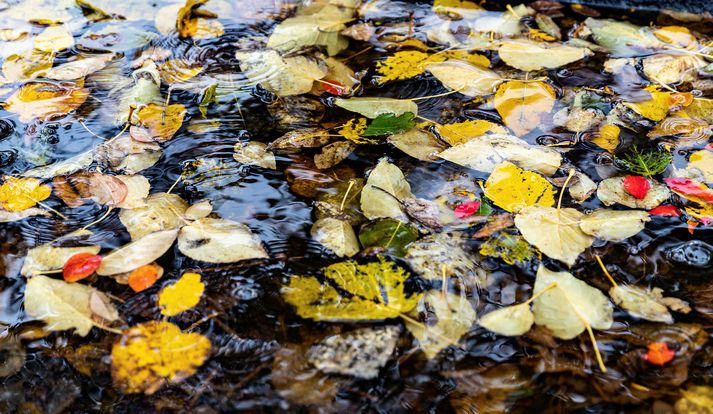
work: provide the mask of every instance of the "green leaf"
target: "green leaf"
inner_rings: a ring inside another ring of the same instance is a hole
[[[659,150],[641,151],[634,145],[631,150],[622,155],[620,159],[625,168],[632,173],[644,176],[649,177],[662,173],[670,163],[672,159],[671,153],[665,150]]]
[[[374,119],[361,136],[380,136],[397,134],[408,130],[414,127],[415,123],[413,120],[415,116],[412,112],[406,112],[397,117],[393,114],[383,114]]]
[[[395,219],[382,219],[384,220],[375,221],[367,224],[362,227],[359,234],[359,240],[364,247],[382,247],[392,252],[396,257],[403,257],[405,253],[405,246],[418,239],[418,230],[411,225]]]

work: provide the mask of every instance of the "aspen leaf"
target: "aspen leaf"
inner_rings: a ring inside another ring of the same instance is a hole
[[[660,91],[656,86],[650,86],[646,88],[651,95],[651,99],[641,102],[623,102],[624,105],[645,118],[655,121],[661,121],[666,117],[669,111],[675,104],[671,98],[671,92]]]
[[[395,116],[400,116],[410,111],[414,115],[418,115],[418,107],[414,101],[410,100],[404,100],[388,98],[381,98],[361,97],[347,99],[339,98],[335,99],[334,104],[349,111],[358,113],[368,118],[373,119],[385,114],[392,114]]]
[[[591,30],[595,42],[609,50],[613,57],[624,57],[639,56],[649,54],[651,49],[659,45],[659,42],[648,27],[640,27],[627,22],[608,19],[599,19],[587,18],[584,22],[587,28]]]
[[[33,207],[38,203],[48,198],[52,192],[49,186],[40,184],[40,181],[34,178],[17,178],[9,176],[3,176],[4,181],[0,188],[0,207],[8,211],[21,211]]]
[[[153,232],[178,228],[184,224],[182,217],[189,206],[180,196],[170,193],[154,193],[145,198],[145,205],[129,209],[123,209],[119,214],[120,221],[124,225],[131,236],[132,240],[138,239]]]
[[[405,320],[406,326],[412,334],[418,341],[419,345],[429,359],[436,357],[440,351],[451,345],[457,344],[462,335],[468,332],[476,318],[476,313],[467,297],[463,295],[444,293],[438,290],[432,290],[425,293],[412,313],[413,318],[420,321],[419,314],[426,314],[425,320],[417,324],[409,319]]]
[[[580,227],[583,232],[599,239],[610,241],[622,241],[639,233],[644,227],[646,222],[651,221],[648,212],[633,210],[621,211],[605,209],[597,209],[591,214],[585,216],[580,223]]]
[[[327,75],[329,68],[321,61],[304,56],[298,56],[283,58],[275,50],[264,50],[247,52],[241,51],[236,52],[236,57],[240,63],[241,69],[252,82],[259,83],[265,88],[279,96],[287,96],[303,94],[312,90],[314,81]]]
[[[463,95],[471,97],[476,97],[489,95],[495,92],[495,90],[503,81],[500,75],[489,69],[459,60],[449,60],[444,62],[427,64],[425,69],[435,76],[444,86],[452,90],[456,90]]]
[[[484,194],[496,205],[507,211],[516,213],[525,207],[537,204],[546,207],[554,206],[554,198],[555,194],[552,185],[544,178],[536,173],[523,170],[508,161],[497,165],[485,183]]]
[[[643,70],[644,74],[651,80],[657,83],[666,84],[670,84],[695,81],[698,77],[698,71],[708,63],[700,57],[688,55],[676,56],[672,55],[660,54],[647,57],[642,60]]]
[[[150,189],[150,184],[148,179],[141,175],[119,175],[115,177],[122,182],[123,182],[127,189],[127,193],[123,201],[117,204],[117,207],[124,209],[131,209],[146,206],[145,199],[148,197]]]
[[[359,144],[363,144],[374,143],[379,142],[375,139],[363,137],[363,134],[367,127],[367,118],[355,118],[348,121],[343,125],[339,128],[339,134],[348,140],[354,143]]]
[[[571,339],[579,335],[585,330],[587,325],[594,329],[609,329],[613,322],[613,307],[611,303],[601,291],[576,278],[567,272],[555,272],[547,269],[543,264],[538,269],[533,292],[535,296],[555,282],[557,284],[543,293],[533,301],[533,310],[535,317],[535,323],[542,325],[550,329],[555,337],[562,339]]]
[[[28,123],[35,118],[42,120],[46,120],[65,115],[69,112],[76,109],[83,104],[89,95],[89,90],[76,86],[48,83],[34,82],[36,83],[26,83],[17,91],[7,99],[4,106],[7,111],[18,114],[19,120],[24,123]]]
[[[203,68],[199,66],[192,66],[183,59],[170,59],[156,66],[157,67],[162,81],[167,84],[170,85],[182,83],[193,78],[202,72]]]
[[[152,394],[166,384],[179,382],[195,373],[208,357],[211,347],[211,342],[205,337],[196,333],[183,333],[179,327],[171,323],[163,321],[150,321],[127,329],[112,347],[112,378],[115,386],[126,393],[141,393]]]
[[[199,274],[195,273],[184,273],[178,281],[162,289],[158,297],[158,305],[161,309],[161,313],[166,316],[174,316],[193,307],[198,304],[205,288],[203,283]]]
[[[514,80],[501,84],[497,91],[493,102],[496,109],[503,119],[504,123],[519,136],[525,135],[540,125],[542,116],[551,112],[555,102],[555,93],[553,88],[544,82],[536,81],[522,81]]]
[[[56,331],[74,329],[79,336],[86,336],[92,328],[99,322],[106,319],[100,317],[93,311],[91,303],[95,295],[103,295],[94,288],[77,283],[70,283],[40,275],[36,275],[28,279],[24,296],[24,304],[27,314],[46,323],[45,329],[49,331]],[[106,297],[102,298],[110,312],[102,311],[103,316],[109,317],[108,322],[117,320],[118,316]]]
[[[380,75],[377,81],[381,84],[396,80],[404,80],[413,78],[424,72],[424,65],[445,60],[444,56],[438,54],[432,55],[419,51],[407,50],[409,51],[400,51],[382,61],[377,62],[376,67],[376,72]]]
[[[517,336],[522,335],[530,330],[534,322],[534,315],[530,308],[530,302],[504,307],[488,313],[479,319],[478,324],[490,331],[505,336]]]
[[[677,310],[685,311],[690,309],[686,303],[676,298],[664,298],[660,288],[646,289],[637,286],[627,285],[619,285],[609,289],[609,294],[615,304],[626,310],[633,316],[639,318],[655,322],[670,323],[674,322],[672,315],[668,312],[668,307]]]
[[[89,231],[85,230],[79,230],[62,236],[48,243],[37,246],[28,250],[27,254],[20,273],[25,276],[41,272],[62,269],[69,258],[77,254],[82,253],[97,254],[101,249],[100,245],[89,244],[86,238],[93,234]],[[63,247],[63,244],[72,244],[72,247]]]
[[[418,294],[408,296],[404,290],[404,283],[411,275],[393,263],[380,258],[379,262],[374,262],[362,265],[352,261],[337,263],[321,269],[327,283],[323,284],[314,277],[302,276],[293,276],[289,284],[282,289],[283,298],[296,308],[297,314],[304,318],[325,321],[352,320],[379,320],[398,317],[403,313],[407,313],[415,307],[422,295]],[[342,293],[333,287],[332,283],[347,293]]]
[[[417,128],[413,128],[409,130],[398,134],[392,135],[387,138],[387,142],[391,144],[408,155],[420,160],[427,161],[434,161],[438,160],[438,154],[445,149],[445,144],[435,138],[433,134],[429,132],[423,131]]]
[[[713,99],[711,99],[696,97],[686,109],[686,113],[692,118],[703,120],[707,121],[709,123],[713,123]]]
[[[234,145],[234,151],[233,158],[240,163],[248,165],[254,165],[273,170],[277,168],[275,156],[268,148],[266,144],[256,141],[243,142],[239,141]]]
[[[0,83],[9,82],[15,82],[24,81],[36,78],[40,76],[51,68],[53,63],[53,55],[48,52],[42,52],[34,50],[30,52],[20,55],[11,55],[6,58],[2,65],[2,74],[4,78]]]
[[[268,256],[261,243],[260,239],[245,225],[231,220],[210,218],[206,217],[195,221],[189,225],[182,227],[178,236],[178,249],[185,255],[193,259],[213,263],[232,263],[244,260],[267,258]]]
[[[688,169],[695,169],[701,172],[706,183],[713,184],[713,151],[707,150],[700,150],[691,154],[689,158]]]
[[[447,142],[453,146],[465,143],[471,139],[479,137],[488,134],[507,134],[507,130],[502,126],[486,120],[468,120],[461,122],[448,124],[438,125],[436,129],[439,135]]]
[[[104,276],[108,276],[122,273],[126,273],[152,262],[159,258],[170,249],[178,234],[178,230],[172,229],[168,230],[158,231],[144,236],[106,255],[103,259],[100,266],[97,270],[97,274]]]
[[[74,40],[72,34],[63,26],[56,25],[58,26],[50,26],[46,28],[38,35],[34,38],[34,45],[35,49],[45,52],[58,52],[69,48],[74,45]]]
[[[184,119],[186,112],[186,108],[181,104],[174,104],[166,106],[152,103],[141,107],[135,114],[136,119],[130,129],[130,135],[135,140],[143,142],[152,142],[150,141],[164,142],[170,140],[180,128]]]
[[[313,239],[331,250],[339,257],[352,257],[360,251],[359,243],[352,227],[349,222],[330,217],[326,217],[315,221],[310,232]]]
[[[99,55],[79,59],[60,65],[49,70],[45,76],[50,79],[62,81],[78,80],[83,78],[88,75],[98,71],[106,67],[107,63],[113,59],[115,55],[112,52]]]
[[[521,210],[515,217],[515,224],[527,242],[536,247],[547,256],[561,261],[571,266],[575,263],[579,255],[592,244],[594,238],[581,230],[580,223],[585,214],[571,208],[562,208],[558,209],[534,205]]]
[[[598,133],[589,141],[607,151],[613,153],[620,144],[619,134],[620,136],[620,129],[618,126],[611,124],[605,124],[600,127]]]
[[[593,54],[589,49],[562,45],[555,45],[547,43],[539,43],[526,40],[502,41],[497,51],[500,57],[507,65],[523,71],[533,71],[545,68],[556,68],[580,60]]]
[[[367,181],[361,193],[361,197],[360,201],[363,214],[369,219],[373,219],[383,217],[390,217],[403,221],[407,221],[407,217],[401,205],[401,201],[406,198],[412,197],[411,189],[403,174],[399,168],[384,158],[383,158],[369,174]]]
[[[11,222],[22,220],[29,217],[38,216],[44,216],[48,217],[52,215],[48,211],[38,208],[29,208],[21,211],[11,212],[6,210],[0,209],[0,223]]]
[[[462,239],[444,232],[430,235],[406,245],[406,253],[404,258],[412,269],[420,276],[428,281],[442,280],[444,276],[444,270],[446,278],[457,278],[464,281],[468,284],[483,287],[487,285],[488,275],[477,263],[478,256],[473,254],[466,246]]]

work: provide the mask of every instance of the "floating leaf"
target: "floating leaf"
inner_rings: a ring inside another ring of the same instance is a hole
[[[314,81],[327,75],[328,71],[327,67],[323,62],[304,56],[298,56],[283,58],[274,50],[250,51],[249,52],[241,51],[236,52],[236,56],[244,73],[252,82],[259,83],[265,88],[279,96],[287,96],[303,94],[312,90]]]
[[[367,127],[367,118],[355,118],[348,121],[343,125],[339,128],[339,134],[348,140],[357,144],[363,144],[374,143],[379,142],[374,139],[364,138],[363,134]]]
[[[579,255],[592,244],[594,238],[582,231],[579,224],[584,217],[583,213],[571,208],[562,208],[558,209],[534,205],[521,210],[515,217],[515,224],[525,239],[549,257],[559,260],[571,266],[575,263]]]
[[[647,177],[651,177],[661,173],[668,167],[672,159],[671,153],[665,150],[641,151],[634,146],[631,150],[622,155],[621,160],[626,168],[633,173]]]
[[[639,56],[649,54],[650,50],[658,45],[658,40],[654,37],[650,28],[646,27],[640,27],[627,22],[617,21],[610,19],[599,19],[587,18],[584,23],[591,30],[596,43],[608,49],[612,56],[617,57],[622,57]]]
[[[197,305],[203,293],[205,286],[201,280],[200,274],[195,273],[184,273],[178,281],[162,289],[158,297],[158,305],[161,309],[161,313],[166,316],[174,316],[182,312],[190,309]]]
[[[391,135],[400,133],[409,130],[415,126],[415,122],[413,122],[414,114],[409,112],[407,112],[397,117],[392,114],[382,114],[373,120],[362,134],[365,137]]]
[[[594,54],[588,49],[562,45],[556,45],[549,43],[541,43],[525,40],[501,41],[498,51],[500,58],[508,65],[523,71],[533,71],[545,68],[556,68],[585,58]]]
[[[427,280],[441,280],[454,277],[465,281],[468,285],[483,286],[487,285],[488,274],[475,261],[479,258],[466,248],[464,241],[457,236],[450,235],[446,233],[436,233],[411,243],[406,248],[406,254],[404,258],[418,275]]]
[[[312,238],[331,250],[339,257],[351,257],[358,253],[360,249],[359,243],[350,222],[329,217],[325,217],[314,222],[310,231]]]
[[[521,304],[503,307],[494,311],[490,312],[479,319],[478,324],[490,331],[505,336],[516,336],[523,335],[531,329],[535,319],[534,315],[530,308],[530,303],[526,302]]]
[[[667,344],[664,342],[655,342],[648,345],[648,351],[644,358],[648,362],[652,364],[662,366],[671,361],[675,356],[675,351],[669,349]]]
[[[367,181],[361,193],[361,197],[360,201],[363,214],[369,219],[384,217],[394,218],[403,221],[408,221],[400,201],[406,198],[412,197],[411,189],[403,174],[399,168],[383,157],[369,175]]]
[[[267,258],[268,256],[263,247],[260,240],[246,225],[226,219],[203,218],[183,227],[178,235],[178,249],[185,255],[193,259],[213,263],[232,263],[244,260]]]
[[[598,132],[590,141],[594,144],[610,152],[614,152],[620,143],[619,134],[620,136],[620,129],[618,126],[611,124],[606,124],[601,126]]]
[[[598,186],[597,192],[597,196],[602,203],[607,206],[615,204],[621,204],[631,208],[650,209],[654,208],[670,197],[670,192],[665,186],[653,180],[649,179],[651,187],[644,198],[640,200],[630,195],[624,188],[624,177],[612,177],[601,181]]]
[[[405,246],[418,239],[419,234],[417,229],[411,225],[395,219],[383,219],[363,225],[359,233],[359,240],[364,247],[381,247],[391,252],[398,257],[402,257],[405,253]]]
[[[66,262],[73,256],[80,253],[96,254],[101,250],[101,246],[88,243],[85,239],[93,234],[89,231],[85,230],[79,230],[60,237],[54,241],[29,249],[20,272],[23,276],[28,276],[37,273],[62,269]],[[63,247],[64,244],[72,244],[72,247]]]
[[[207,360],[211,347],[211,342],[205,337],[196,333],[183,333],[179,327],[171,323],[162,321],[150,321],[133,327],[125,331],[122,336],[112,347],[112,378],[115,386],[126,393],[142,393],[151,394],[169,383],[177,383],[194,374],[201,365]]]
[[[49,331],[57,331],[74,329],[79,336],[86,336],[93,327],[103,320],[112,322],[118,319],[118,315],[109,301],[102,293],[91,287],[76,283],[69,283],[44,276],[37,275],[28,279],[24,295],[24,307],[27,314],[46,323],[45,329]],[[104,304],[101,314],[95,312],[96,308],[96,300]]]
[[[346,141],[338,141],[324,146],[318,154],[315,154],[314,159],[315,166],[320,169],[328,169],[338,164],[349,157],[357,147],[354,143]]]
[[[507,134],[507,130],[502,126],[486,120],[468,120],[463,122],[448,124],[438,125],[437,130],[440,136],[451,145],[454,146],[465,143],[471,139],[479,137],[488,134]]]
[[[133,120],[133,124],[130,129],[130,135],[135,140],[143,142],[152,142],[150,141],[164,142],[170,140],[180,128],[183,122],[186,112],[186,108],[181,104],[174,104],[166,106],[151,103],[141,107],[135,114],[136,119]]]
[[[144,236],[110,253],[103,258],[101,265],[96,271],[98,275],[107,276],[130,272],[140,267],[155,261],[170,249],[179,232],[175,229],[159,231]]]
[[[413,128],[405,132],[389,136],[387,141],[403,152],[417,159],[427,161],[434,161],[438,160],[438,154],[444,150],[445,146],[440,140],[436,139],[432,133],[421,130],[417,128]]]
[[[361,265],[351,261],[337,263],[321,269],[325,278],[350,295],[342,294],[330,284],[322,284],[315,277],[299,276],[292,277],[289,284],[282,289],[283,298],[295,307],[298,315],[304,318],[327,321],[348,320],[378,320],[398,317],[414,308],[421,297],[421,293],[409,296],[405,292],[404,282],[411,276],[406,271],[381,257],[379,261]]]
[[[404,100],[388,98],[378,98],[363,97],[359,98],[352,98],[348,99],[338,98],[334,100],[335,105],[349,111],[358,113],[368,118],[373,119],[385,114],[391,114],[397,117],[409,112],[415,115],[418,115],[418,107],[414,101],[410,100]]]
[[[698,71],[708,64],[701,57],[688,55],[677,56],[662,54],[647,57],[642,60],[643,72],[648,78],[657,83],[664,84],[671,84],[685,82],[691,82],[698,79]]]
[[[707,150],[700,150],[691,154],[689,158],[688,169],[695,169],[701,172],[705,181],[710,184],[713,184],[713,151]]]
[[[695,180],[687,178],[666,178],[664,180],[668,186],[677,194],[691,201],[702,204],[709,203],[713,203],[713,190],[704,184]]]
[[[256,141],[245,142],[239,141],[234,145],[234,151],[233,158],[240,163],[248,165],[254,165],[269,169],[277,169],[275,155],[269,150],[266,144]]]
[[[633,176],[629,175],[624,177],[623,183],[625,191],[636,199],[641,200],[645,198],[648,192],[651,187],[650,183],[645,177],[641,176]]]
[[[686,390],[682,390],[682,397],[676,402],[675,406],[676,414],[710,414],[713,403],[713,387],[702,385],[689,385]]]
[[[634,210],[620,211],[605,209],[598,209],[591,213],[585,216],[580,223],[580,227],[583,232],[599,239],[610,241],[622,241],[637,234],[643,229],[646,222],[651,221],[647,212]]]
[[[87,57],[62,64],[49,70],[45,76],[46,78],[61,81],[74,81],[85,77],[106,67],[107,63],[116,56],[112,53],[99,54],[101,55]]]
[[[664,119],[672,108],[676,106],[676,102],[672,99],[672,93],[661,91],[655,86],[650,86],[645,89],[651,94],[651,99],[640,102],[623,102],[624,105],[645,118],[654,121],[660,121]]]
[[[513,80],[500,85],[497,91],[493,102],[496,109],[507,126],[514,131],[516,135],[521,136],[530,132],[541,124],[541,117],[551,112],[555,102],[555,93],[553,88],[544,82],[536,81],[525,81]]]
[[[21,211],[33,207],[38,203],[48,198],[51,193],[51,188],[46,185],[41,185],[40,181],[34,178],[17,178],[9,176],[4,176],[4,181],[0,188],[0,207],[8,211]]]
[[[65,281],[70,283],[79,281],[93,274],[99,267],[103,258],[98,255],[86,252],[83,253],[78,253],[70,257],[65,263],[63,267],[63,277]]]
[[[120,221],[124,225],[131,236],[133,241],[151,233],[163,230],[176,229],[186,223],[182,219],[189,205],[179,196],[171,193],[155,193],[148,196],[145,200],[145,205],[143,206],[131,209],[123,209],[119,214]]]
[[[333,138],[326,129],[319,128],[305,128],[307,129],[302,129],[291,131],[282,136],[269,144],[269,149],[282,149],[305,148],[316,148],[321,147],[331,142]],[[357,135],[361,135],[360,131]]]
[[[507,211],[516,213],[524,208],[535,204],[546,207],[554,206],[554,191],[552,185],[544,178],[536,173],[523,170],[509,162],[503,162],[495,167],[484,186],[484,194],[496,205]]]
[[[50,26],[46,28],[34,38],[34,48],[44,52],[58,52],[69,48],[74,45],[74,39],[71,33],[62,25],[55,26]]]
[[[405,319],[406,326],[419,343],[419,345],[429,359],[436,357],[441,350],[457,343],[462,336],[469,331],[476,318],[476,313],[467,297],[463,295],[457,295],[435,290],[430,290],[423,295],[417,307],[412,312],[414,319]],[[419,314],[426,314],[425,320],[421,323]]]
[[[376,72],[379,74],[378,81],[381,84],[396,80],[404,80],[413,78],[424,72],[424,65],[435,62],[445,60],[445,56],[437,54],[432,55],[419,51],[400,51],[385,59],[376,63]]]
[[[132,290],[138,293],[150,287],[161,277],[163,270],[161,267],[155,264],[149,264],[139,267],[131,272],[128,277],[128,283]]]
[[[667,298],[663,297],[661,288],[645,289],[637,286],[627,285],[618,285],[613,287],[609,290],[609,294],[616,305],[617,305],[628,311],[632,316],[655,322],[669,323],[673,323],[673,318],[669,312],[668,307],[678,310],[690,309],[685,302],[675,298]]]
[[[26,83],[17,91],[7,99],[4,106],[7,111],[18,114],[19,120],[22,122],[27,123],[36,118],[43,120],[51,119],[62,116],[76,109],[83,104],[89,95],[89,90],[78,86],[49,83],[44,83],[36,82],[34,83]]]
[[[533,249],[523,237],[519,235],[514,235],[507,232],[498,232],[487,239],[481,246],[479,251],[480,255],[498,258],[510,265],[518,263],[525,263],[537,255],[538,259],[541,255]]]
[[[490,95],[495,92],[495,90],[504,80],[499,74],[489,69],[458,60],[449,60],[441,63],[432,63],[425,66],[425,69],[435,76],[446,87],[469,97],[476,97]]]
[[[22,220],[29,217],[38,216],[44,216],[48,217],[52,215],[47,211],[42,209],[36,208],[29,208],[24,210],[16,212],[11,212],[6,210],[0,209],[0,223],[11,222]]]

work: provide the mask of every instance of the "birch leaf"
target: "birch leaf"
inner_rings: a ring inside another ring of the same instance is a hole
[[[557,45],[541,43],[526,40],[502,41],[497,51],[500,57],[507,65],[523,71],[533,71],[545,68],[556,68],[580,60],[593,54],[589,49],[562,45]]]
[[[701,172],[706,183],[713,184],[713,151],[707,150],[700,150],[691,154],[689,158],[688,169],[695,169]]]
[[[117,274],[130,272],[135,269],[153,262],[160,257],[170,249],[176,239],[178,232],[176,229],[155,232],[142,237],[110,253],[104,257],[96,273],[103,276],[108,276]]]
[[[488,330],[495,333],[506,336],[516,336],[523,335],[531,329],[535,319],[534,315],[530,308],[530,303],[525,303],[503,307],[494,311],[490,312],[479,319],[478,324]]]
[[[197,305],[203,293],[205,286],[201,280],[200,274],[195,273],[185,273],[174,283],[162,289],[158,297],[158,305],[161,309],[161,313],[166,316],[174,316],[182,312],[190,309]]]
[[[93,158],[93,154],[90,150],[62,161],[44,166],[31,169],[22,173],[22,177],[34,177],[44,179],[49,179],[61,175],[70,175],[91,165]]]
[[[439,157],[460,165],[480,171],[490,173],[500,163],[508,161],[524,169],[536,171],[547,176],[554,174],[561,164],[562,156],[556,151],[546,147],[532,146],[525,141],[510,135],[492,134],[494,135],[485,135],[471,139],[464,143],[452,147],[440,153]]]
[[[505,124],[519,136],[529,133],[540,125],[542,116],[549,113],[553,108],[556,100],[554,89],[544,82],[536,81],[525,82],[525,81],[514,80],[501,84],[497,91],[493,103],[497,111],[501,116]]]
[[[312,226],[311,231],[312,238],[331,250],[339,257],[352,257],[360,251],[359,242],[353,229],[349,222],[334,218],[326,217],[316,221]]]
[[[181,104],[174,104],[166,106],[162,104],[149,103],[148,105],[143,105],[135,114],[136,119],[133,120],[133,124],[130,129],[130,135],[135,140],[143,142],[164,142],[170,140],[180,128],[183,122],[186,112],[186,108]]]
[[[408,221],[407,217],[402,208],[400,201],[406,198],[413,197],[410,186],[399,168],[384,158],[383,158],[369,174],[367,181],[361,193],[361,197],[360,201],[363,214],[369,219],[373,219],[383,217],[389,217],[404,221]]]
[[[449,60],[444,62],[427,64],[425,69],[435,76],[444,86],[451,90],[455,90],[464,95],[470,97],[477,97],[491,95],[495,90],[504,80],[500,75],[489,69],[458,60]]]
[[[632,208],[637,208],[649,210],[654,208],[670,197],[671,193],[667,187],[653,179],[649,179],[650,188],[643,199],[638,199],[629,194],[624,187],[624,176],[608,178],[603,180],[599,183],[597,191],[597,196],[602,203],[607,206],[615,204],[620,204]]]
[[[502,134],[507,135],[507,129],[502,126],[486,120],[469,120],[461,122],[441,125],[437,126],[437,132],[445,141],[454,146],[464,143],[472,139],[488,134]]]
[[[413,128],[409,130],[398,134],[388,136],[387,141],[395,147],[410,156],[423,161],[434,161],[438,160],[438,154],[445,150],[445,145],[434,137],[432,133],[421,130],[417,128]]]
[[[203,218],[183,227],[178,235],[178,249],[185,255],[193,259],[213,263],[232,263],[244,260],[267,258],[268,256],[260,240],[246,225],[226,219]]]
[[[312,46],[324,46],[330,56],[334,56],[348,47],[349,41],[339,33],[346,28],[345,23],[352,19],[354,12],[353,7],[340,7],[336,4],[315,4],[313,8],[305,8],[299,12],[297,16],[286,19],[277,25],[268,39],[266,47],[285,52],[293,51]]]
[[[362,97],[360,98],[352,98],[348,99],[338,98],[334,100],[335,105],[349,111],[358,113],[368,118],[373,119],[385,114],[391,114],[398,117],[410,111],[414,116],[418,114],[418,107],[414,101],[410,100],[404,100],[388,98],[378,98]]]
[[[672,93],[670,92],[660,91],[656,86],[649,86],[645,89],[651,94],[651,99],[640,102],[624,102],[623,105],[629,108],[643,117],[657,122],[663,120],[668,114],[668,113],[676,104],[671,98]]]
[[[236,57],[240,63],[241,70],[251,81],[260,85],[279,96],[288,96],[304,94],[311,90],[315,80],[323,78],[328,72],[327,66],[321,61],[304,56],[298,56],[283,58],[275,50],[263,50],[247,52],[241,51],[236,52]]]
[[[17,212],[10,212],[6,210],[0,209],[0,223],[12,222],[22,220],[29,217],[38,216],[44,216],[49,217],[52,215],[47,211],[42,209],[36,208],[30,208]]]
[[[62,236],[51,242],[29,249],[26,256],[20,273],[25,276],[31,275],[36,273],[61,269],[69,258],[79,253],[84,253],[97,254],[102,248],[98,245],[88,244],[84,239],[93,234],[89,231],[84,230],[80,230]],[[62,247],[63,243],[76,245],[72,247]]]
[[[533,293],[535,296],[555,282],[556,285],[540,295],[534,300],[533,309],[536,324],[544,326],[551,330],[554,336],[561,339],[571,339],[584,332],[587,323],[594,329],[609,329],[613,322],[613,307],[610,301],[599,290],[576,278],[567,272],[554,272],[541,265],[537,272]]]
[[[523,170],[508,161],[497,165],[485,183],[484,194],[498,206],[507,211],[516,213],[522,209],[536,204],[546,207],[554,206],[554,194],[553,186],[544,178],[536,173]]]
[[[418,315],[426,314],[426,318],[418,324],[406,318],[406,326],[416,339],[428,358],[435,358],[440,351],[451,345],[457,344],[460,338],[469,331],[476,318],[476,313],[466,295],[445,294],[438,290],[431,290],[424,294],[416,308],[412,312],[412,317],[416,320],[422,320]]]
[[[661,54],[647,57],[642,60],[643,70],[644,74],[651,80],[657,83],[665,84],[669,84],[694,81],[698,79],[698,71],[708,63],[700,57],[688,55],[677,56]]]
[[[105,320],[94,313],[91,305],[92,297],[96,295],[103,295],[94,288],[77,283],[70,283],[40,275],[36,275],[28,279],[24,295],[25,313],[46,323],[45,329],[49,331],[57,331],[74,329],[77,334],[85,337],[96,324],[95,320],[100,321]],[[112,322],[118,318],[113,307],[105,297],[105,302],[111,311],[101,313],[112,318],[107,322]]]
[[[558,209],[534,205],[521,210],[515,217],[515,224],[527,242],[536,247],[547,256],[561,261],[571,266],[575,263],[579,255],[592,244],[594,238],[582,231],[580,227],[580,221],[584,218],[584,214],[572,208],[564,208]]]
[[[123,201],[122,201],[116,206],[123,209],[132,209],[146,206],[145,199],[148,197],[150,189],[150,184],[148,179],[141,175],[120,175],[115,177],[124,183],[128,191]]]
[[[647,212],[634,210],[621,211],[605,209],[597,209],[591,214],[585,216],[580,223],[580,227],[583,232],[594,237],[608,241],[622,241],[639,233],[644,227],[646,222],[651,221]]]
[[[323,284],[314,277],[304,276],[292,277],[289,284],[282,289],[282,294],[286,302],[294,306],[298,315],[304,318],[322,321],[357,320],[379,320],[398,317],[403,313],[407,313],[415,307],[422,295],[418,294],[408,296],[404,289],[404,282],[411,276],[408,272],[389,261],[380,258],[379,262],[374,262],[362,265],[352,261],[341,262],[323,268],[322,272],[328,283]],[[340,288],[343,293],[333,287],[332,283]]]

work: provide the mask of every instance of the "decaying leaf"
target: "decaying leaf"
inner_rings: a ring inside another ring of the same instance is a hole
[[[307,354],[307,359],[320,370],[326,373],[349,375],[365,379],[371,379],[377,377],[380,369],[388,362],[394,351],[401,330],[399,326],[386,326],[371,328],[363,328],[338,335],[329,336],[311,347]]]
[[[312,238],[331,250],[339,257],[351,257],[358,253],[360,249],[359,243],[352,227],[349,222],[330,217],[326,217],[316,221],[312,226],[311,231]]]
[[[300,276],[291,277],[289,284],[281,290],[285,301],[295,306],[297,314],[304,318],[327,321],[352,320],[378,320],[398,317],[403,313],[407,313],[417,305],[422,294],[407,295],[404,283],[411,275],[393,263],[382,258],[378,261],[361,265],[351,261],[337,263],[321,269],[328,283],[324,284],[314,277]],[[331,283],[348,293],[348,296],[336,290]]]
[[[516,213],[523,208],[537,204],[546,207],[554,206],[554,191],[552,185],[544,178],[536,173],[523,170],[509,162],[504,162],[495,166],[484,187],[484,194],[496,205],[507,211]]]
[[[29,208],[24,210],[20,211],[13,212],[1,209],[0,210],[0,223],[12,222],[22,220],[29,217],[38,216],[44,216],[48,217],[52,215],[48,211],[38,208]]]
[[[405,246],[418,239],[419,235],[418,229],[411,225],[395,219],[381,219],[363,225],[359,232],[359,240],[364,248],[373,247],[382,248],[398,257],[403,257]]]
[[[701,58],[697,56],[687,55],[677,56],[661,54],[647,57],[642,60],[643,70],[647,77],[652,81],[663,84],[669,84],[695,81],[698,77],[698,70],[706,65],[706,62]]]
[[[389,136],[387,141],[403,152],[417,159],[425,161],[436,161],[438,158],[438,154],[445,150],[445,145],[430,133],[417,128],[413,128],[405,132]]]
[[[476,261],[478,257],[466,249],[464,241],[455,236],[444,233],[437,233],[423,238],[412,243],[407,246],[404,258],[418,275],[427,280],[443,280],[444,276],[448,278],[456,278],[464,280],[466,284],[478,286],[487,286],[488,274],[479,265]]]
[[[174,316],[182,312],[190,309],[197,305],[200,300],[204,290],[205,286],[202,282],[200,274],[188,272],[183,274],[179,280],[161,290],[158,297],[158,305],[161,309],[161,313],[166,316]]]
[[[276,162],[274,154],[268,150],[268,146],[266,144],[256,141],[244,142],[240,141],[235,144],[233,158],[240,163],[248,165],[254,165],[270,169],[276,169]]]
[[[682,391],[682,397],[676,402],[675,406],[676,414],[710,414],[713,406],[713,387],[702,385],[691,385]]]
[[[497,91],[493,102],[496,109],[507,126],[514,131],[516,135],[521,136],[526,134],[538,127],[542,121],[542,116],[550,113],[554,106],[555,100],[555,93],[553,88],[546,83],[538,81],[522,81],[514,80],[501,84]]]
[[[628,311],[632,316],[655,322],[670,323],[674,322],[673,318],[667,309],[669,308],[687,313],[690,309],[685,301],[675,298],[664,298],[660,288],[646,289],[637,286],[629,285],[618,285],[613,287],[609,290],[609,294],[616,305],[617,305]]]
[[[314,148],[321,147],[331,142],[333,139],[327,130],[320,128],[308,128],[291,131],[289,132],[269,144],[269,149],[282,149],[305,148]]]
[[[164,254],[173,244],[176,239],[178,232],[176,229],[171,229],[154,232],[141,237],[130,243],[110,253],[103,258],[101,265],[97,270],[97,274],[104,276],[109,276],[117,274],[130,272],[135,269],[153,262]]]
[[[203,218],[181,228],[178,238],[178,249],[185,255],[193,259],[213,263],[231,263],[244,260],[264,258],[268,257],[259,238],[244,224],[225,219]]]
[[[28,279],[25,291],[24,301],[25,311],[28,315],[41,320],[46,323],[45,329],[51,331],[69,330],[73,328],[78,335],[86,336],[94,326],[112,322],[118,319],[118,315],[109,301],[102,293],[91,287],[76,283],[69,283],[40,275],[36,275]],[[98,310],[97,303],[103,303]]]
[[[670,197],[671,193],[666,186],[654,180],[649,179],[651,186],[645,197],[639,200],[624,190],[624,177],[614,177],[605,179],[599,183],[597,191],[597,196],[602,203],[607,206],[614,204],[621,204],[631,208],[637,208],[649,210],[654,208]]]
[[[325,169],[330,168],[338,164],[342,161],[348,158],[357,147],[354,143],[347,141],[339,141],[327,145],[323,147],[320,153],[314,155],[314,160],[315,166],[320,169]]]
[[[390,217],[404,221],[408,221],[400,201],[404,199],[412,196],[410,186],[399,168],[384,158],[380,160],[376,167],[370,172],[366,183],[361,193],[361,197],[360,201],[363,214],[369,219],[373,219],[383,217]]]
[[[169,322],[159,321],[150,321],[127,329],[112,347],[112,377],[115,386],[127,393],[142,393],[151,394],[167,384],[179,382],[195,373],[208,357],[211,347],[211,342],[205,337],[197,333],[183,333],[179,327]]]

